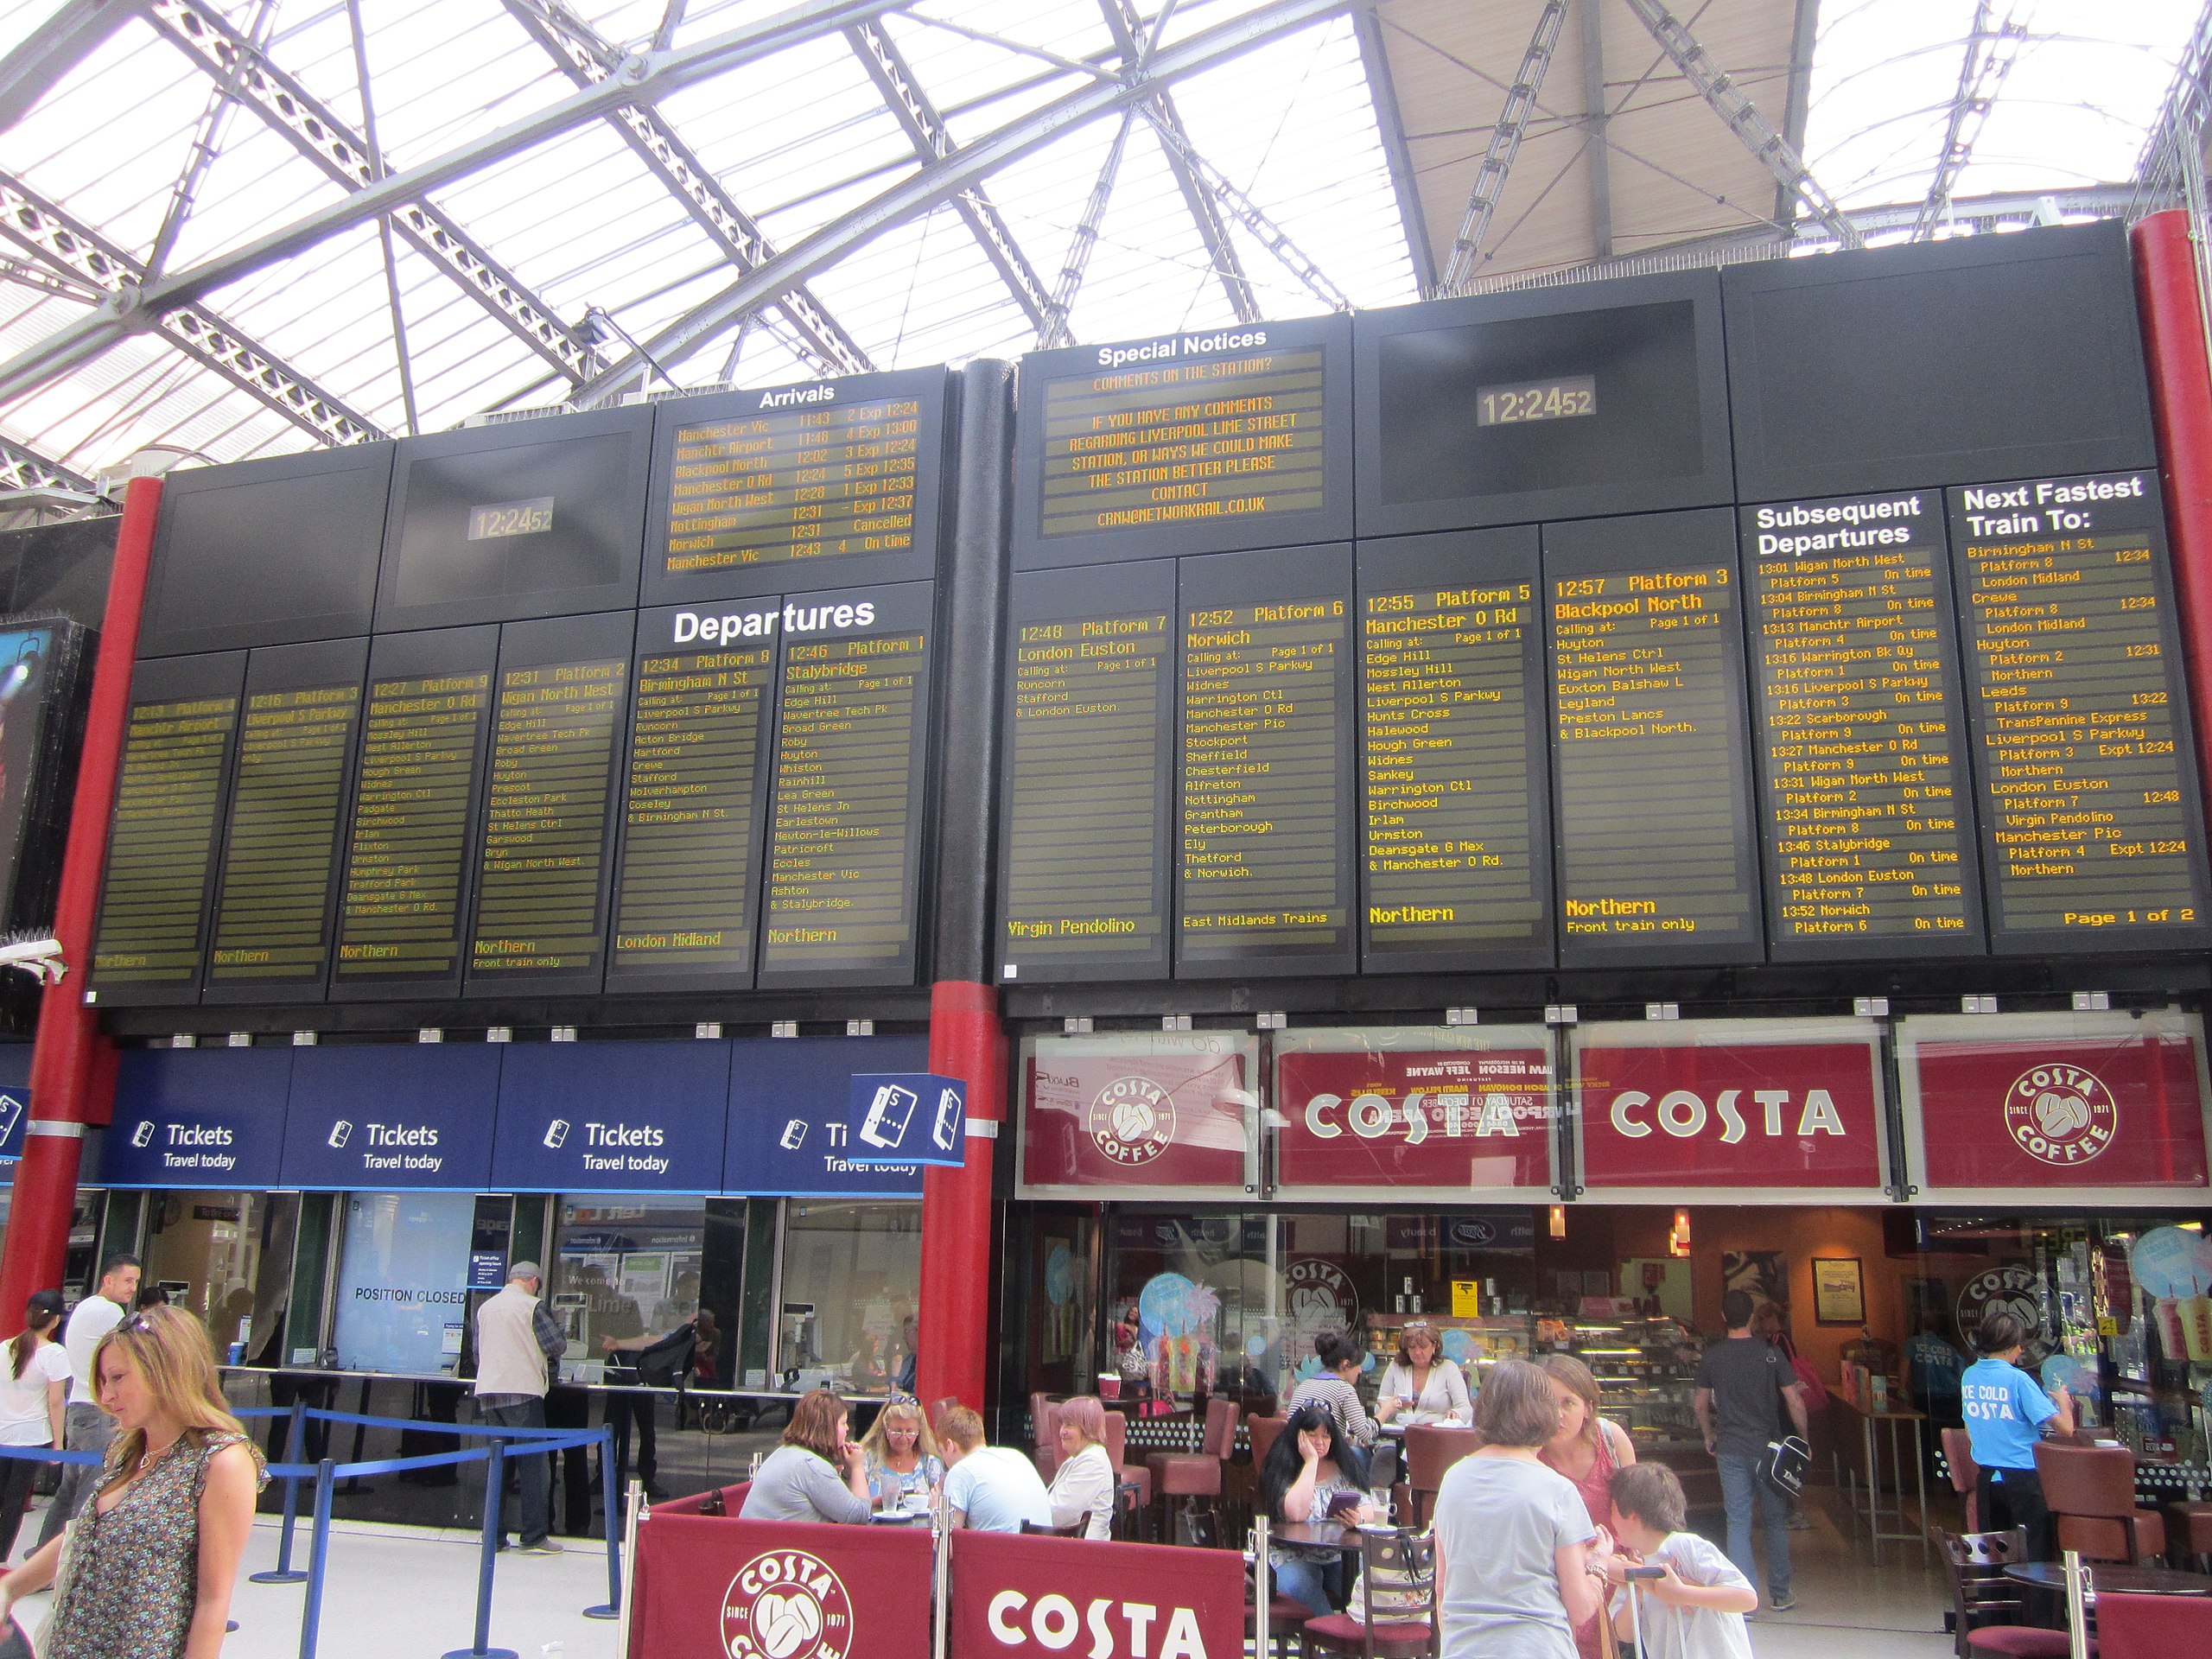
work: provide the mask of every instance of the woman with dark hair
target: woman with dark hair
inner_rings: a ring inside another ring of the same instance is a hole
[[[1634,1465],[1637,1455],[1627,1433],[1602,1417],[1600,1389],[1585,1362],[1571,1355],[1548,1352],[1533,1362],[1547,1375],[1559,1414],[1557,1428],[1538,1453],[1542,1463],[1575,1484],[1593,1526],[1605,1524],[1611,1516],[1611,1478],[1618,1470]],[[1582,1659],[1597,1659],[1607,1650],[1608,1622],[1601,1616],[1577,1626],[1574,1637]]]
[[[1476,1424],[1487,1443],[1446,1470],[1434,1503],[1435,1595],[1440,1640],[1437,1659],[1577,1659],[1574,1631],[1600,1611],[1612,1545],[1605,1527],[1595,1526],[1574,1484],[1541,1462],[1541,1451],[1560,1429],[1560,1410],[1549,1375],[1532,1363],[1507,1359],[1491,1369],[1476,1403]]]
[[[863,1447],[847,1438],[848,1417],[844,1401],[829,1389],[816,1389],[797,1401],[778,1448],[764,1459],[754,1476],[740,1515],[741,1519],[858,1523],[869,1522],[873,1507]]]
[[[1294,1403],[1260,1471],[1257,1503],[1274,1522],[1295,1523],[1335,1519],[1356,1525],[1378,1517],[1363,1498],[1368,1476],[1364,1458],[1345,1438],[1339,1423],[1321,1402]],[[1270,1544],[1269,1560],[1275,1593],[1295,1598],[1319,1617],[1331,1613],[1344,1597],[1343,1556],[1340,1550],[1308,1546]]]
[[[1325,1330],[1314,1337],[1313,1351],[1320,1370],[1296,1385],[1289,1403],[1291,1408],[1307,1403],[1319,1404],[1332,1417],[1346,1440],[1363,1452],[1375,1442],[1379,1427],[1364,1408],[1356,1389],[1356,1379],[1361,1375],[1366,1357],[1363,1349],[1347,1333]]]
[[[5,1363],[0,1365],[0,1446],[34,1448],[63,1445],[65,1413],[72,1370],[65,1350],[54,1338],[62,1318],[63,1302],[59,1290],[36,1292],[28,1301],[23,1329],[7,1344]],[[0,1567],[4,1565],[12,1550],[39,1464],[31,1459],[0,1459]]]
[[[2018,1364],[2028,1332],[2017,1316],[2000,1311],[1989,1313],[1972,1335],[1972,1344],[1981,1357],[1964,1371],[1961,1380],[1962,1411],[1978,1474],[1979,1523],[1986,1532],[2024,1528],[2031,1559],[2049,1560],[2053,1548],[2053,1531],[2034,1458],[2035,1445],[2046,1425],[2060,1434],[2071,1434],[2076,1424],[2074,1402],[2062,1384],[2047,1394]]]

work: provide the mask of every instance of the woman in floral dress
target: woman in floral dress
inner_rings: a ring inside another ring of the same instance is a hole
[[[94,1356],[94,1375],[99,1402],[117,1421],[100,1488],[67,1532],[0,1578],[0,1616],[18,1599],[58,1580],[57,1592],[39,1649],[48,1659],[217,1659],[224,1642],[230,1600],[264,1472],[261,1459],[222,1399],[207,1330],[189,1313],[162,1306],[132,1315],[103,1338]]]

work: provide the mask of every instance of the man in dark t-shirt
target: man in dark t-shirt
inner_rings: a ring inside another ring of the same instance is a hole
[[[1759,1474],[1759,1464],[1768,1445],[1785,1433],[1784,1414],[1796,1435],[1807,1434],[1808,1414],[1794,1371],[1778,1347],[1753,1337],[1751,1331],[1755,1305],[1750,1293],[1737,1288],[1723,1297],[1726,1338],[1707,1348],[1697,1373],[1694,1407],[1707,1450],[1716,1457],[1727,1518],[1727,1554],[1751,1583],[1758,1583],[1751,1536],[1754,1508],[1765,1534],[1768,1605],[1781,1611],[1793,1605],[1788,1535],[1788,1507],[1784,1495]]]

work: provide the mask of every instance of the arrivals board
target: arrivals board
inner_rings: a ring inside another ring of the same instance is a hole
[[[1935,491],[1745,507],[1739,523],[1749,573],[1770,950],[1776,960],[1971,954],[1984,949],[1980,893],[1942,504]]]
[[[1356,688],[1352,648],[1351,548],[1342,545],[1218,555],[1181,563],[1179,619],[1182,680],[1179,733],[1180,849],[1177,908],[1177,972],[1187,977],[1220,977],[1258,973],[1349,973],[1357,963],[1356,886],[1351,832]]]
[[[2208,939],[2202,817],[2157,474],[2147,471],[2021,481],[1951,490],[1948,502],[1974,734],[1992,944],[2000,953],[2197,946]]]
[[[1744,666],[1742,607],[1732,515],[1713,510],[1545,526],[1543,544],[1554,723],[1554,810],[1562,965],[1567,968],[1758,961],[1764,949]]]
[[[923,817],[928,786],[934,590],[929,583],[794,598],[783,607],[774,778],[768,823],[768,869],[758,976],[760,985],[911,984],[916,971]]]
[[[774,595],[800,588],[931,577],[936,573],[953,380],[946,369],[932,368],[665,401],[657,405],[645,594],[649,602]]]
[[[502,631],[468,967],[470,995],[596,989],[600,987],[618,765],[627,706],[634,617],[624,613],[507,624]]]
[[[372,644],[360,761],[341,906],[333,996],[394,998],[453,994],[460,988],[474,840],[499,645],[499,629],[480,627],[386,636]]]
[[[95,934],[90,996],[103,1006],[197,1001],[200,967],[246,660],[244,652],[143,661],[135,670],[121,758],[101,910]]]
[[[715,613],[677,607],[645,612],[637,620],[637,658],[607,986],[623,991],[744,988],[751,984],[780,620],[780,606],[768,600]]]
[[[1347,318],[1280,322],[1033,354],[1022,359],[1017,430],[1014,516],[1015,567],[1027,569],[1328,541],[1351,533],[1351,329]]]
[[[249,656],[203,999],[211,1003],[315,1000],[322,995],[329,967],[369,641],[360,639],[257,649]]]
[[[1156,562],[1058,573],[1025,573],[1014,577],[1011,598],[1001,837],[1000,979],[1023,982],[1166,976],[1169,970],[1170,761],[1173,752],[1177,647],[1175,563]]]
[[[1371,971],[1442,971],[1550,966],[1554,957],[1539,533],[1532,527],[1366,541],[1357,545],[1363,810],[1362,962]]]

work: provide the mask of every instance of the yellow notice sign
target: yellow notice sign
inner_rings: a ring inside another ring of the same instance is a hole
[[[1452,1282],[1452,1313],[1454,1318],[1479,1318],[1480,1281],[1470,1279],[1465,1280],[1455,1279]]]

